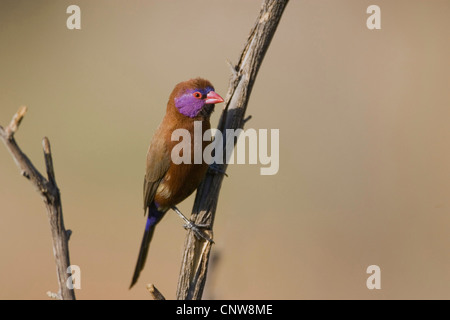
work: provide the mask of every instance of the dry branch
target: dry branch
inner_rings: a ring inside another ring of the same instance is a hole
[[[218,129],[223,133],[224,149],[223,153],[226,157],[225,149],[227,144],[225,135],[226,129],[234,129],[243,128],[246,121],[244,118],[248,102],[254,82],[266,52],[270,44],[288,0],[264,0],[259,15],[240,56],[239,63],[235,66],[231,65],[232,73],[226,99],[226,106],[219,121]],[[177,299],[188,300],[197,300],[201,299],[205,284],[209,259],[212,243],[194,236],[193,232],[189,231],[186,238],[184,252],[177,290]],[[212,238],[212,229],[220,191],[224,174],[211,174],[206,176],[202,183],[198,188],[191,218],[195,224],[211,226],[208,235]],[[216,164],[218,171],[225,172],[227,168],[226,159],[224,159],[224,164]]]
[[[67,272],[70,265],[68,242],[71,233],[65,229],[63,219],[60,193],[56,183],[51,150],[50,143],[47,137],[44,137],[43,142],[44,157],[45,161],[48,179],[45,178],[34,166],[27,156],[21,150],[14,139],[14,135],[27,111],[27,107],[21,107],[15,115],[8,126],[4,130],[0,125],[0,137],[11,154],[22,175],[28,179],[35,187],[41,196],[44,202],[46,207],[52,233],[53,249],[57,270],[57,275],[59,286],[59,297],[64,300],[75,300],[74,290],[67,286],[67,281],[70,275]]]

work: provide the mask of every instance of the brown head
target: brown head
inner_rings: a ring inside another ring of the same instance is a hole
[[[185,116],[190,118],[194,118],[201,116],[204,118],[208,118],[214,109],[214,105],[224,101],[222,97],[215,92],[212,84],[207,80],[200,78],[195,78],[180,83],[176,85],[170,96],[168,104],[168,108],[176,108],[176,111]]]

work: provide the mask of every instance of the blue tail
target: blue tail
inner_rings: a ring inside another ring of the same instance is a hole
[[[153,202],[148,208],[148,215],[146,224],[144,234],[141,245],[137,262],[131,284],[129,288],[131,289],[137,281],[139,277],[140,273],[143,269],[145,264],[148,252],[150,242],[152,238],[155,228],[156,224],[160,221],[166,211],[159,211]]]

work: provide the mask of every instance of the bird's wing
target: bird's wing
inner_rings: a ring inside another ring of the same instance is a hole
[[[157,189],[161,181],[164,177],[168,170],[171,162],[170,157],[170,153],[164,139],[160,138],[153,139],[148,151],[147,158],[146,172],[144,180],[144,210],[150,205],[154,198]],[[156,137],[159,135],[154,135]]]

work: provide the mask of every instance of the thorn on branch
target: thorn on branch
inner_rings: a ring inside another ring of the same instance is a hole
[[[226,62],[228,66],[229,66],[233,77],[237,78],[238,76],[238,67],[231,62],[231,61],[227,59]]]
[[[154,300],[166,300],[165,298],[159,290],[152,284],[148,284],[147,287],[147,289],[151,295]]]
[[[245,124],[246,123],[253,118],[252,117],[250,114],[249,116],[243,119],[243,123]]]
[[[30,179],[30,177],[28,173],[24,170],[22,170],[21,173],[22,176],[28,179]]]

